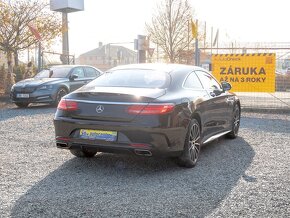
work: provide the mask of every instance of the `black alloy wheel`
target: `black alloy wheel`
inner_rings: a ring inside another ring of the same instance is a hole
[[[21,103],[18,102],[14,104],[16,105],[20,108],[27,108],[29,104],[30,103]]]
[[[240,125],[240,109],[238,105],[235,105],[233,113],[232,125],[232,129],[231,132],[229,132],[226,136],[231,139],[235,139],[238,135],[238,133]]]
[[[56,98],[54,104],[56,106],[57,106],[61,99],[61,98],[67,94],[68,94],[68,92],[65,88],[61,88],[57,91]]]
[[[199,157],[201,146],[201,130],[199,122],[195,119],[192,119],[190,123],[187,135],[185,141],[183,153],[178,159],[178,165],[182,166],[183,167],[191,168],[195,166]]]
[[[89,151],[84,149],[80,150],[76,150],[72,149],[70,151],[74,156],[79,157],[85,157],[90,158],[88,157],[93,157],[95,156],[97,152],[93,151]]]

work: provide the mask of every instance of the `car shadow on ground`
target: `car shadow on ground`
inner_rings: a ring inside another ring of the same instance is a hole
[[[143,158],[132,156],[109,154],[100,154],[93,158],[89,159],[72,158],[68,160],[32,187],[16,201],[12,209],[11,217],[142,217],[203,217],[214,211],[236,185],[239,180],[247,182],[257,182],[253,176],[247,175],[246,171],[252,161],[255,154],[253,149],[243,138],[239,137],[235,140],[221,139],[204,147],[199,162],[195,168],[187,169],[176,166],[171,160],[165,159]]]

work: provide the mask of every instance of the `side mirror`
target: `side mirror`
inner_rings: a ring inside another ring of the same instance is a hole
[[[214,85],[213,87],[212,85],[214,95],[217,96],[218,96],[223,93],[223,90],[222,90]]]
[[[214,92],[215,96],[219,96],[222,92],[223,94],[223,91],[219,89],[215,89],[214,91],[213,89],[213,94]]]
[[[221,83],[221,84],[223,91],[227,91],[231,90],[232,87],[230,83],[224,81],[222,82]]]
[[[72,75],[68,78],[72,81],[77,78],[78,78],[78,75],[72,74],[74,75]]]

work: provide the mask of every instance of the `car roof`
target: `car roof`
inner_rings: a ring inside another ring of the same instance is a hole
[[[77,67],[90,67],[95,69],[99,71],[102,71],[93,66],[87,65],[51,65],[53,66],[49,66],[49,68],[72,68],[70,69]]]
[[[137,64],[121,65],[113,68],[107,71],[123,70],[128,69],[139,69],[144,70],[148,69],[149,70],[153,70],[165,72],[169,73],[179,71],[185,71],[202,70],[200,69],[204,70],[205,69],[195,66],[191,65],[177,64],[157,63],[144,63],[140,64]]]

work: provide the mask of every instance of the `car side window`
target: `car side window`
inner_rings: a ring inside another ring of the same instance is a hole
[[[220,85],[210,74],[203,71],[197,71],[197,75],[201,82],[204,88],[204,89],[211,90],[221,89],[221,86]]]
[[[89,67],[85,67],[85,73],[86,77],[98,77],[100,74],[100,72],[99,72],[93,68]]]
[[[84,78],[85,76],[84,71],[82,67],[78,67],[74,68],[71,75],[77,75],[79,79],[80,78]]]
[[[183,86],[185,88],[198,89],[202,89],[202,85],[201,85],[200,81],[195,73],[196,72],[192,72],[186,79]]]

